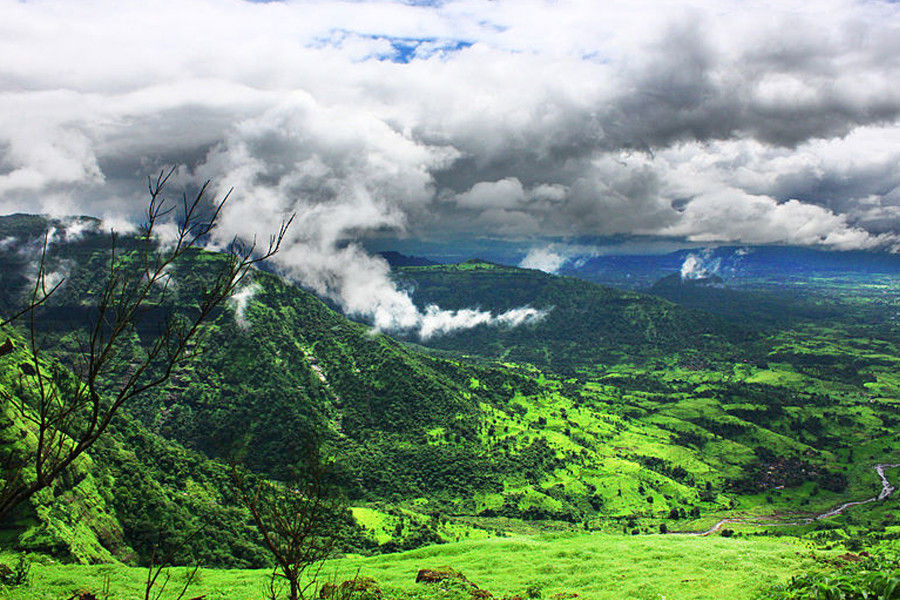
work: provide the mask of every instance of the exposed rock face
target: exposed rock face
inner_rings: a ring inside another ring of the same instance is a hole
[[[471,584],[463,574],[449,567],[440,567],[435,569],[423,569],[419,570],[416,579],[416,583],[435,583],[447,580],[467,583]]]
[[[347,598],[357,598],[365,600],[380,600],[382,597],[382,593],[375,580],[370,577],[359,577],[345,581],[339,584],[325,584],[320,588],[319,597],[322,600],[337,600]]]

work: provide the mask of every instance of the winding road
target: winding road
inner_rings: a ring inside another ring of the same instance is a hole
[[[697,536],[706,536],[718,531],[725,525],[731,523],[746,523],[758,526],[783,526],[807,524],[839,515],[849,507],[866,504],[887,499],[896,491],[896,487],[892,485],[885,474],[886,469],[900,467],[900,463],[881,463],[873,467],[882,482],[882,491],[876,496],[863,500],[846,502],[826,512],[796,521],[760,522],[755,522],[738,517],[726,518],[721,520],[707,530],[692,532],[672,532],[677,534]]]

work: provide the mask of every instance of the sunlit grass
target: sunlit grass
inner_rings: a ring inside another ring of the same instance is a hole
[[[405,553],[334,561],[325,568],[326,578],[342,580],[358,574],[375,578],[388,598],[403,598],[427,588],[414,582],[418,569],[448,566],[462,572],[472,582],[498,596],[521,593],[529,586],[538,586],[544,598],[570,591],[588,600],[664,599],[671,600],[722,600],[751,598],[758,592],[797,573],[817,568],[822,564],[813,558],[811,550],[800,541],[769,538],[732,538],[647,535],[639,536],[587,534],[583,535],[497,538],[432,546]],[[110,600],[139,598],[146,570],[115,565],[97,566],[37,565],[32,569],[33,585],[8,593],[9,600],[59,600],[81,589],[101,592],[109,578]],[[207,599],[224,598],[263,598],[263,586],[270,572],[262,570],[223,570],[203,569],[197,584],[191,587],[189,597],[205,595]],[[176,586],[185,576],[185,569],[174,569],[170,586]]]

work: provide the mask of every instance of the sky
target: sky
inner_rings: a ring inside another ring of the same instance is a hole
[[[388,280],[386,265],[360,244],[369,238],[534,240],[533,260],[551,266],[566,253],[566,240],[595,236],[651,236],[702,244],[785,244],[840,249],[900,249],[900,4],[875,0],[603,1],[550,0],[339,1],[135,0],[0,0],[0,213],[93,214],[121,227],[140,219],[147,202],[145,177],[168,165],[179,165],[173,191],[211,179],[217,194],[235,188],[221,222],[220,237],[266,235],[288,214],[297,214],[279,263],[294,279],[385,327],[421,327],[425,316]]]

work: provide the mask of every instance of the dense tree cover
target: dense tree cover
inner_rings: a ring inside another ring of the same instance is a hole
[[[108,435],[100,439],[90,452],[74,463],[48,491],[39,493],[17,511],[8,525],[18,538],[20,548],[43,551],[85,562],[103,561],[115,557],[125,560],[142,560],[154,546],[166,549],[187,531],[202,530],[179,560],[198,559],[210,564],[245,566],[263,566],[266,559],[230,498],[224,466],[150,433],[132,418],[123,413],[115,422]],[[1,450],[6,457],[36,442],[28,433],[30,426],[4,399]],[[0,359],[0,387],[8,393],[26,398],[33,393],[34,380],[21,371],[17,352]],[[13,343],[20,347],[23,340],[8,329],[3,334],[12,335]],[[22,476],[28,478],[34,475],[26,471]]]
[[[734,342],[745,338],[750,333],[722,319],[683,308],[655,297],[594,284],[570,277],[559,277],[537,271],[472,261],[459,265],[398,268],[397,278],[414,290],[413,300],[420,306],[435,304],[448,309],[478,307],[496,314],[524,306],[550,311],[540,322],[514,327],[482,326],[426,341],[429,346],[532,364],[564,373],[583,371],[596,365],[664,355],[675,350],[693,348],[705,351],[727,352]]]

